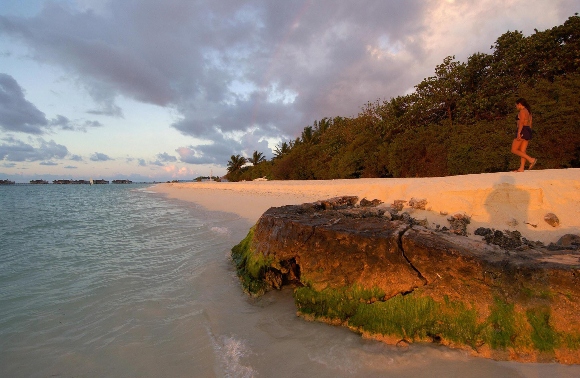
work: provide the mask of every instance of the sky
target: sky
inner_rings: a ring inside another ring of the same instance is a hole
[[[381,101],[414,92],[414,86],[433,74],[436,66],[448,55],[464,63],[472,53],[490,53],[495,40],[505,32],[517,30],[529,35],[559,25],[580,10],[578,0],[237,0],[0,0],[0,178],[23,183],[33,179],[130,179],[134,181],[190,180],[200,176],[224,176],[231,155],[251,156],[257,150],[270,159],[277,144],[297,138],[304,128],[325,117],[355,117],[367,102]]]

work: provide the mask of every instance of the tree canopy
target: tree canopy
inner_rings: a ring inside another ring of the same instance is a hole
[[[297,139],[279,144],[274,150],[274,159],[258,161],[251,166],[230,171],[228,162],[228,178],[248,180],[263,176],[273,179],[327,179],[373,177],[424,177],[507,171],[519,165],[519,159],[510,153],[510,146],[516,129],[515,118],[516,114],[515,101],[518,97],[525,97],[531,105],[534,118],[534,137],[528,148],[528,154],[539,157],[538,169],[580,167],[580,17],[576,14],[561,25],[526,37],[520,31],[509,31],[499,37],[491,47],[491,54],[475,53],[464,62],[456,61],[454,56],[447,57],[435,68],[434,75],[417,84],[413,93],[388,100],[366,103],[356,117],[326,117],[305,127]]]

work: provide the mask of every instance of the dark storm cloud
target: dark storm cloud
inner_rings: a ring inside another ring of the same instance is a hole
[[[33,104],[26,100],[23,92],[21,88],[14,78],[8,74],[0,73],[0,128],[5,131],[22,132],[32,134],[42,134],[48,123],[44,113],[37,109]]]
[[[10,137],[3,139],[0,145],[0,159],[8,161],[18,162],[31,161],[50,161],[50,159],[62,159],[69,153],[65,146],[57,144],[52,140],[47,142],[39,137],[36,141],[36,146],[35,146]]]
[[[114,160],[107,155],[103,153],[96,152],[90,156],[90,160],[93,161],[97,162],[100,161],[105,161]]]
[[[19,39],[31,48],[35,60],[60,66],[85,87],[96,103],[97,108],[86,110],[91,114],[123,117],[123,111],[115,101],[118,96],[176,109],[181,117],[171,125],[184,134],[214,143],[185,147],[180,153],[181,162],[223,164],[223,157],[265,145],[258,136],[271,139],[296,137],[304,127],[323,117],[355,116],[366,102],[403,95],[431,73],[449,55],[465,56],[488,48],[501,33],[513,28],[493,19],[519,5],[492,0],[475,3],[464,0],[449,2],[411,0],[405,1],[363,0],[359,1],[309,0],[287,1],[250,0],[173,0],[169,1],[147,0],[135,1],[111,0],[97,9],[79,10],[63,3],[47,2],[40,13],[30,18],[0,16],[0,33]],[[513,25],[530,24],[530,20],[539,19],[533,9],[541,9],[542,2],[531,1],[528,18]],[[19,130],[27,125],[39,133],[43,113],[35,112],[37,120],[19,124]],[[551,6],[560,13],[573,8],[573,3],[564,1]],[[254,133],[251,138],[236,140],[228,134]]]

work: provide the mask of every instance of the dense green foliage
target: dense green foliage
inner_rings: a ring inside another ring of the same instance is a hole
[[[539,158],[538,168],[557,168],[580,167],[580,16],[574,15],[560,26],[525,37],[520,31],[508,32],[499,37],[493,46],[491,54],[475,53],[464,62],[455,61],[453,57],[447,57],[435,70],[435,76],[427,78],[417,85],[413,93],[388,100],[367,103],[355,118],[323,118],[304,128],[301,136],[276,148],[274,159],[256,161],[253,166],[239,166],[240,156],[232,156],[233,160],[228,165],[228,179],[235,181],[266,177],[270,179],[325,179],[375,177],[422,177],[505,171],[519,166],[519,159],[509,152],[516,128],[515,118],[516,114],[515,101],[518,97],[525,97],[532,106],[534,137],[527,150],[530,155]]]

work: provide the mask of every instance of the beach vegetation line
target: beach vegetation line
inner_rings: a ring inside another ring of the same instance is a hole
[[[242,156],[233,154],[228,166],[228,180],[235,181],[262,178],[281,180],[305,180],[397,177],[429,177],[509,171],[519,164],[519,159],[514,159],[509,149],[516,127],[515,99],[524,96],[532,106],[534,121],[534,139],[529,148],[529,153],[540,158],[539,169],[580,168],[580,108],[577,103],[580,86],[580,18],[577,14],[570,17],[561,25],[526,36],[521,31],[509,31],[500,36],[491,47],[491,53],[476,52],[461,63],[451,55],[435,68],[434,74],[416,85],[413,92],[386,100],[371,101],[363,105],[359,114],[351,117],[329,115],[305,127],[299,136],[279,144],[270,160],[252,159],[252,165],[239,164]]]

